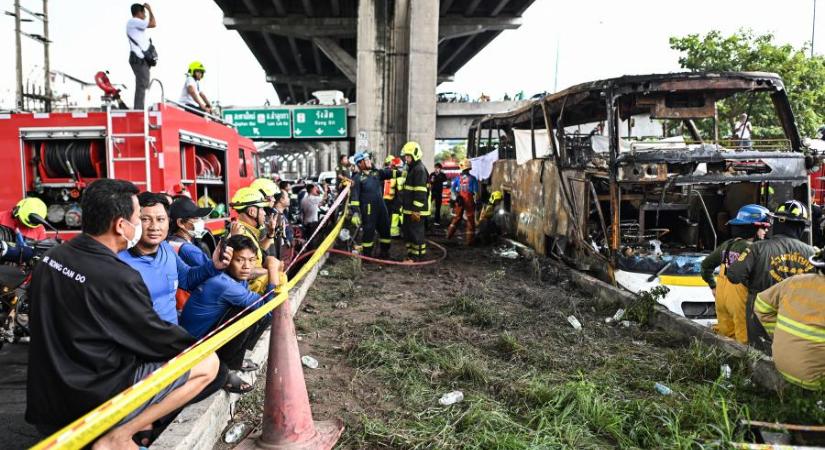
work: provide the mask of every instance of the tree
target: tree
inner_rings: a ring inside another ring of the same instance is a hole
[[[751,71],[774,72],[782,76],[801,136],[813,136],[818,128],[825,123],[825,60],[822,56],[808,57],[806,47],[796,48],[788,44],[782,45],[775,43],[773,34],[756,35],[750,30],[743,29],[732,35],[725,37],[718,31],[712,31],[703,36],[693,34],[682,37],[670,37],[670,47],[682,53],[678,60],[682,67],[694,71]],[[733,124],[739,114],[751,112],[755,137],[774,137],[782,132],[778,128],[770,100],[764,96],[760,98],[747,95],[741,95],[719,102],[720,129],[726,124],[728,134],[732,131]]]

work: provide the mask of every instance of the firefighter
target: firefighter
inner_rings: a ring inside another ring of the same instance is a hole
[[[395,238],[400,237],[401,214],[400,213],[400,195],[398,195],[399,186],[403,186],[403,174],[399,169],[401,162],[399,158],[389,155],[385,161],[385,167],[393,171],[392,176],[384,181],[384,186],[383,197],[390,219],[390,237]]]
[[[265,256],[274,241],[274,224],[265,224],[265,210],[269,204],[261,192],[249,187],[244,187],[239,189],[232,198],[230,205],[238,214],[237,220],[232,225],[230,233],[234,235],[242,234],[253,240],[256,245],[256,264],[249,282],[249,289],[259,294],[265,293],[267,284],[279,285],[278,281],[268,281],[268,271],[261,266]]]
[[[491,242],[494,236],[498,235],[500,231],[498,226],[493,219],[494,213],[503,198],[503,193],[500,191],[495,191],[491,193],[487,203],[482,209],[479,216],[478,231],[476,238],[479,241],[483,243],[487,243]]]
[[[41,199],[33,197],[28,197],[19,201],[13,209],[0,212],[0,226],[4,226],[13,230],[17,230],[26,238],[39,241],[46,238],[45,228],[41,223],[47,215],[47,207]]]
[[[386,207],[382,198],[383,188],[383,181],[389,179],[392,175],[392,170],[388,169],[379,170],[374,168],[368,154],[363,152],[355,153],[353,160],[359,171],[353,175],[350,198],[350,205],[352,212],[352,222],[356,227],[362,225],[362,246],[365,254],[372,254],[375,242],[375,232],[378,231],[380,252],[378,257],[384,259],[388,258],[391,244],[390,229],[390,221]]]
[[[738,259],[726,271],[726,277],[733,283],[746,285],[748,292],[746,309],[748,344],[767,353],[770,353],[769,338],[754,314],[754,303],[756,295],[781,281],[794,275],[812,272],[815,268],[808,258],[817,252],[815,248],[802,242],[801,239],[809,218],[807,208],[800,201],[790,200],[778,206],[773,214],[773,236],[769,239],[755,243],[741,253]]]
[[[466,223],[466,234],[465,239],[468,246],[473,244],[475,231],[475,205],[479,198],[480,191],[478,181],[475,176],[469,174],[472,167],[470,160],[465,158],[459,162],[459,167],[462,172],[459,177],[454,178],[452,182],[451,193],[455,200],[454,216],[448,228],[447,239],[451,239],[455,233],[458,225],[463,216]]]
[[[401,204],[403,219],[402,229],[407,249],[407,256],[406,261],[413,261],[426,255],[425,226],[424,220],[430,215],[430,207],[427,188],[428,172],[422,161],[422,151],[420,146],[417,142],[411,141],[405,144],[402,149],[402,154],[407,167],[407,172],[401,192]]]
[[[822,340],[825,335],[825,304],[822,300],[825,295],[825,254],[820,250],[808,260],[815,268],[815,272],[792,277],[783,281],[756,295],[754,308],[756,316],[769,335],[773,337],[772,349],[774,362],[777,370],[790,382],[806,389],[821,391],[825,386],[825,347]]]
[[[703,261],[701,267],[701,275],[712,291],[715,297],[715,306],[718,323],[714,329],[717,333],[727,337],[736,339],[739,343],[748,344],[746,317],[746,307],[748,292],[747,287],[741,284],[732,284],[726,276],[726,271],[753,242],[764,239],[770,226],[769,210],[761,205],[750,204],[742,207],[738,212],[736,217],[728,222],[733,238],[726,241],[720,245],[709,255]],[[719,266],[719,277],[714,279],[713,272]]]

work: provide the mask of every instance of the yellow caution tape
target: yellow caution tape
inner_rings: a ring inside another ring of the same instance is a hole
[[[660,275],[659,279],[662,285],[679,286],[695,287],[708,286],[706,282],[700,276],[694,275]]]
[[[342,213],[337,224],[308,261],[303,265],[294,278],[277,290],[278,295],[234,323],[200,344],[177,356],[147,377],[133,385],[72,423],[35,445],[31,450],[48,449],[80,449],[117,424],[132,411],[149,400],[164,388],[207,357],[287,300],[289,291],[317,264],[320,259],[333,244],[343,225],[346,215]]]

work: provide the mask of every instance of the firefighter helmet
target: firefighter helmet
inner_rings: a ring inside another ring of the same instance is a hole
[[[778,206],[772,215],[781,222],[788,221],[802,223],[807,223],[809,218],[807,208],[803,203],[797,200],[789,200]]]
[[[41,220],[47,216],[47,207],[41,199],[33,197],[28,197],[19,201],[16,205],[13,211],[13,215],[25,225],[30,228],[35,228],[41,224],[31,217],[33,215],[38,216]]]
[[[462,171],[467,170],[471,170],[472,168],[472,163],[470,159],[465,158],[460,161],[459,162],[459,169]]]
[[[769,218],[770,214],[769,210],[763,206],[754,204],[750,204],[742,207],[737,213],[736,217],[728,222],[729,225],[750,225],[766,227],[770,226]]]
[[[232,198],[230,206],[237,211],[242,211],[248,207],[253,206],[260,207],[264,207],[268,206],[263,194],[259,191],[250,187],[243,187],[239,189]]]
[[[388,155],[385,159],[384,163],[387,166],[391,165],[393,163],[394,157],[393,155]]]
[[[188,74],[192,76],[193,76],[195,71],[200,71],[205,74],[205,66],[199,61],[193,61],[193,62],[189,64],[188,70]]]
[[[278,185],[272,180],[268,178],[257,178],[251,183],[249,187],[253,189],[262,193],[266,197],[273,197],[280,191]]]
[[[353,163],[357,165],[357,164],[366,159],[369,159],[369,154],[365,152],[357,152],[353,157]]]
[[[402,151],[402,155],[408,155],[412,157],[413,161],[417,161],[421,160],[422,156],[422,151],[420,146],[417,142],[413,141],[409,141],[403,146]]]
[[[500,191],[493,191],[490,196],[489,201],[490,204],[494,204],[494,203],[503,199],[503,193]]]

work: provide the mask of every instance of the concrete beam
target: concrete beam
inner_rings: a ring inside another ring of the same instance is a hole
[[[354,37],[357,32],[357,18],[339,17],[308,17],[304,16],[266,17],[238,15],[240,16],[225,16],[223,21],[226,28],[232,30],[266,32],[279,35],[308,39],[319,37]],[[520,16],[478,17],[448,16],[439,19],[439,40],[441,41],[488,31],[500,31],[517,29],[523,24]]]
[[[439,0],[416,0],[409,3],[409,46],[407,120],[407,138],[420,144],[422,151],[422,161],[427,168],[432,168],[434,163],[436,116],[436,96],[439,25]]]
[[[344,75],[350,82],[355,83],[357,75],[356,59],[340,46],[337,42],[330,38],[316,38],[312,40],[316,47],[322,51]]]
[[[328,89],[343,90],[351,87],[354,83],[345,77],[335,76],[330,77],[326,76],[305,74],[306,75],[272,74],[266,75],[266,81],[271,83],[288,84],[297,87],[304,87],[310,89]]]

